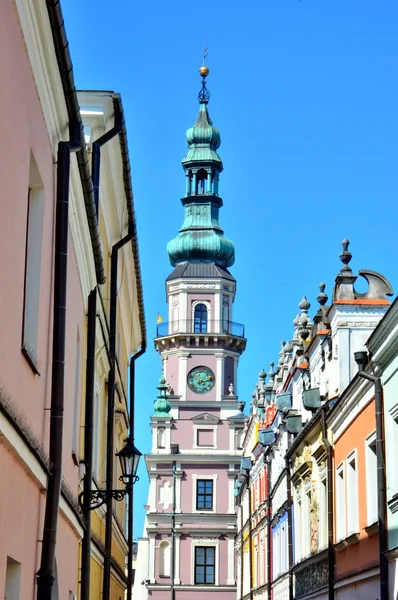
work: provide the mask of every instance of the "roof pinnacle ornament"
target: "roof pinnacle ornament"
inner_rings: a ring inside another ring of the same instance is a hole
[[[348,239],[345,238],[342,242],[343,250],[340,255],[339,257],[342,263],[343,263],[343,267],[341,268],[341,272],[348,272],[346,271],[352,272],[351,268],[348,265],[352,258],[352,254],[351,253],[348,249],[350,243]]]
[[[321,282],[319,285],[320,292],[318,296],[317,295],[317,300],[320,305],[323,306],[325,305],[328,299],[328,297],[326,293],[325,292],[325,288],[326,286],[324,282]]]
[[[159,381],[159,385],[157,387],[159,393],[155,402],[154,406],[155,412],[153,416],[156,417],[166,417],[171,418],[169,413],[171,409],[171,405],[167,398],[167,391],[168,387],[164,375],[162,375]]]
[[[209,74],[209,68],[205,64],[205,59],[208,53],[208,49],[206,47],[206,38],[204,38],[203,64],[200,68],[199,72],[202,78],[202,87],[198,95],[198,99],[200,104],[207,104],[210,99],[211,95],[210,91],[206,88],[206,78]]]

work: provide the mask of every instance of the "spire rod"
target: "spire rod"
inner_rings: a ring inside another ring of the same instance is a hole
[[[200,67],[199,72],[202,78],[202,87],[198,95],[198,99],[200,104],[207,104],[211,96],[210,92],[207,88],[206,83],[206,78],[209,73],[209,69],[205,64],[205,60],[208,54],[208,49],[206,46],[206,37],[204,37],[203,58],[203,65]]]

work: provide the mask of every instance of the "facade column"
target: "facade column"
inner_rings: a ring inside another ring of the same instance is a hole
[[[222,396],[224,395],[224,355],[221,353],[215,353],[216,359],[216,399],[220,401]]]
[[[212,192],[212,174],[210,170],[207,175],[207,191],[210,195]]]
[[[181,582],[180,575],[180,542],[181,534],[175,534],[174,543],[175,541],[175,565],[174,584],[178,586]]]
[[[181,355],[179,357],[178,383],[178,395],[185,397],[186,386],[188,361],[188,353]]]
[[[156,582],[155,579],[155,534],[149,534],[149,567],[148,572],[149,576],[150,584],[154,584]]]
[[[149,473],[150,484],[149,495],[150,512],[156,512],[156,506],[157,502],[156,493],[156,489],[157,475],[152,473]]]
[[[197,195],[197,172],[193,173],[193,186],[192,184],[193,190],[193,194],[196,195]]]
[[[228,537],[228,566],[227,585],[235,585],[235,577],[234,568],[235,564],[234,537]]]
[[[228,472],[228,514],[235,514],[234,499],[235,499],[234,494],[234,487],[237,474],[238,473],[234,470]],[[229,469],[234,469],[234,465],[229,465]],[[235,434],[235,429],[234,432]]]
[[[176,476],[176,500],[175,513],[181,513],[181,482],[183,474],[181,471],[177,471]]]
[[[187,171],[186,176],[186,196],[190,196],[191,194],[191,177],[189,173]]]

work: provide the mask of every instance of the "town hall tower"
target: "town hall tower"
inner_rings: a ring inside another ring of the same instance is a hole
[[[182,162],[186,180],[185,195],[181,201],[184,208],[184,220],[177,236],[168,243],[167,250],[173,270],[166,280],[166,291],[169,308],[168,321],[158,325],[155,346],[162,359],[162,374],[151,420],[152,450],[146,457],[150,485],[144,535],[139,541],[134,597],[145,600],[150,592],[152,600],[199,600],[205,591],[209,599],[235,600],[236,596],[236,581],[234,547],[236,520],[234,504],[234,482],[239,471],[244,417],[237,395],[237,372],[238,360],[245,347],[244,327],[233,320],[236,281],[228,269],[234,264],[234,245],[224,234],[219,222],[219,211],[223,204],[219,191],[219,178],[224,166],[217,152],[221,142],[219,131],[213,126],[208,109],[210,94],[206,86],[207,66],[200,68],[203,83],[199,95],[199,113],[195,123],[186,133],[188,152]]]

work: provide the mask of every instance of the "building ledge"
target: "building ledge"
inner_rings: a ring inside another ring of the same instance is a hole
[[[354,533],[349,536],[335,544],[335,549],[338,553],[342,551],[348,547],[359,542],[360,538],[360,534],[358,533]]]
[[[379,532],[379,526],[378,521],[375,522],[365,527],[364,529],[368,536],[370,537]]]

